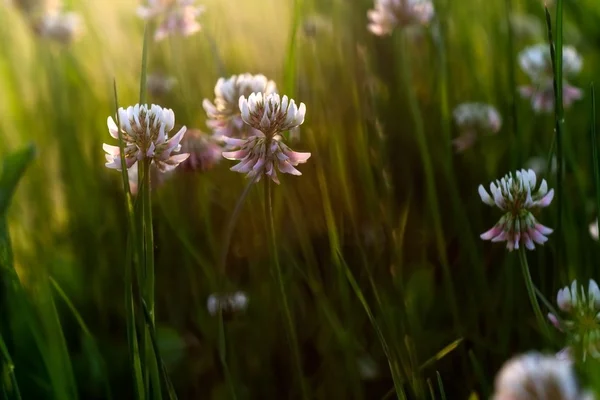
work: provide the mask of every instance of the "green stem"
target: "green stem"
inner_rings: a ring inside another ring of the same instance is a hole
[[[144,251],[144,270],[145,274],[144,287],[144,299],[147,305],[149,314],[153,324],[155,320],[154,305],[154,255],[153,234],[151,202],[151,181],[150,177],[151,159],[144,159],[142,163],[142,167],[143,185],[142,183],[143,221]]]
[[[410,53],[407,48],[405,38],[400,31],[401,50],[400,52],[401,56],[402,84],[408,96],[409,107],[415,127],[415,135],[422,160],[425,175],[427,198],[427,202],[429,206],[429,210],[434,226],[436,244],[443,270],[449,305],[453,317],[455,328],[459,336],[462,336],[462,329],[460,323],[459,315],[455,292],[452,282],[452,277],[447,259],[445,239],[439,211],[439,207],[432,161],[424,129],[422,117],[416,96],[411,84],[412,80],[410,63],[407,57]]]
[[[541,329],[545,336],[549,336],[548,328],[544,317],[539,306],[535,292],[535,287],[532,280],[527,260],[525,248],[522,247],[518,250],[520,262],[525,283],[532,307],[536,316],[539,325]]]
[[[284,284],[275,239],[275,230],[273,216],[271,180],[268,176],[264,176],[264,183],[265,209],[265,216],[267,223],[267,232],[269,245],[272,259],[271,266],[274,274],[277,280],[279,292],[286,322],[286,327],[289,344],[291,349],[298,378],[302,393],[302,398],[306,400],[310,399],[305,385],[297,339],[292,317]]]

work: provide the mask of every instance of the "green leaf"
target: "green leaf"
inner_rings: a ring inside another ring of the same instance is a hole
[[[32,144],[7,156],[3,162],[2,173],[0,177],[0,215],[3,215],[6,211],[18,183],[28,166],[34,158],[35,154],[35,146]]]

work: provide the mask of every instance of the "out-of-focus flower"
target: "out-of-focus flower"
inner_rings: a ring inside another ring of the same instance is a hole
[[[554,100],[553,79],[552,62],[548,45],[544,44],[539,44],[524,49],[519,55],[519,63],[522,70],[528,75],[533,84],[519,87],[519,91],[522,97],[530,99],[533,109],[537,112],[551,112],[554,107]],[[565,107],[571,106],[573,102],[582,98],[583,94],[581,90],[569,84],[565,78],[575,75],[581,71],[583,60],[572,45],[563,47],[563,103]]]
[[[238,291],[234,293],[220,294],[211,294],[207,300],[207,308],[210,314],[213,316],[217,315],[220,308],[224,315],[228,316],[245,311],[247,308],[249,300],[245,292]]]
[[[8,0],[4,3],[15,7],[27,17],[36,17],[47,13],[58,12],[63,6],[61,0]]]
[[[576,280],[572,281],[571,287],[567,286],[559,290],[557,294],[557,303],[560,310],[565,313],[567,319],[565,319],[561,322],[557,316],[551,313],[548,314],[548,318],[556,328],[567,333],[572,344],[571,349],[575,348],[582,356],[584,361],[589,353],[593,358],[600,358],[600,289],[594,280],[590,279],[588,284],[587,293],[583,285],[578,285]]]
[[[546,171],[548,167],[548,162],[546,157],[533,157],[527,160],[525,164],[526,169],[531,169],[538,175],[544,175],[548,172],[548,173],[552,174],[556,173],[557,165],[557,161],[554,155],[552,158],[550,171]]]
[[[577,381],[572,363],[562,360],[550,355],[545,355],[535,352],[529,352],[515,357],[504,363],[495,380],[495,390],[492,400],[532,400],[536,399],[569,400],[582,400],[589,397],[582,392]]]
[[[257,131],[244,123],[242,119],[239,104],[239,100],[241,96],[249,96],[253,93],[262,93],[267,94],[276,93],[277,90],[275,82],[260,74],[256,75],[245,73],[246,74],[234,75],[226,79],[221,77],[217,82],[214,89],[215,96],[214,103],[210,102],[208,99],[204,99],[203,105],[208,117],[207,126],[212,129],[215,137],[219,139],[225,136],[233,138],[247,138],[245,137],[256,135]]]
[[[510,17],[510,22],[512,29],[513,34],[517,37],[528,39],[538,39],[543,37],[544,31],[544,27],[542,23],[538,17],[534,15],[529,14],[513,13]]]
[[[519,249],[520,244],[524,244],[528,250],[532,250],[536,247],[534,243],[543,244],[549,239],[545,236],[552,233],[552,229],[546,227],[538,222],[530,211],[534,209],[547,207],[552,201],[554,194],[553,188],[548,192],[547,182],[543,179],[536,192],[536,173],[532,170],[519,170],[513,176],[511,172],[501,179],[491,183],[490,187],[491,197],[481,184],[478,189],[479,194],[483,202],[491,206],[496,206],[506,212],[495,226],[480,236],[483,240],[490,240],[494,242],[506,241],[508,251]]]
[[[180,151],[181,147],[180,143],[186,131],[186,126],[182,127],[173,137],[169,138],[168,134],[174,127],[175,117],[172,110],[163,108],[157,105],[146,106],[137,104],[126,109],[119,108],[118,112],[120,124],[121,136],[124,142],[125,160],[128,170],[137,160],[150,159],[162,173],[171,170],[188,158],[189,154],[180,154],[172,155],[172,153]],[[120,147],[104,144],[103,147],[106,153],[106,167],[121,170]],[[107,118],[109,132],[113,138],[119,140],[119,129],[111,116]]]
[[[189,36],[201,30],[201,26],[196,19],[205,11],[203,6],[195,5],[196,0],[147,0],[146,5],[138,7],[138,15],[145,20],[150,19],[157,19],[159,24],[154,36],[155,41],[160,41],[170,35],[177,34],[184,36]]]
[[[34,25],[34,29],[39,36],[60,42],[64,44],[68,44],[79,38],[83,30],[81,18],[79,14],[72,12],[53,12],[55,11],[44,14]]]
[[[162,96],[170,92],[177,83],[176,77],[168,76],[161,74],[156,73],[148,75],[146,84],[149,94],[153,96]]]
[[[314,38],[319,36],[325,33],[329,34],[333,32],[333,25],[331,20],[323,16],[324,15],[315,14],[309,16],[303,21],[302,26],[302,31],[306,37],[310,38]]]
[[[222,159],[222,147],[217,143],[215,139],[197,129],[192,129],[187,131],[185,136],[181,143],[183,152],[190,154],[189,158],[181,164],[181,168],[194,171],[206,171],[212,168]]]
[[[374,9],[369,10],[367,15],[369,20],[368,29],[374,34],[380,36],[389,35],[397,27],[405,27],[418,24],[425,25],[433,18],[435,13],[433,3],[429,0],[375,0],[375,4]]]
[[[590,235],[594,240],[598,240],[599,238],[599,231],[598,220],[597,218],[595,222],[590,223],[589,227],[589,231]]]
[[[302,102],[298,108],[293,99],[289,100],[287,96],[281,97],[275,93],[264,95],[260,93],[252,93],[247,99],[243,96],[239,99],[242,121],[260,132],[245,139],[224,138],[225,142],[239,150],[224,152],[223,156],[228,159],[241,161],[230,170],[246,174],[256,182],[260,180],[263,174],[269,176],[274,182],[279,183],[276,170],[294,175],[302,174],[294,167],[307,161],[311,154],[292,151],[289,147],[282,142],[281,132],[296,128],[303,123],[306,110],[305,106]]]
[[[453,116],[456,123],[459,128],[461,133],[459,137],[453,141],[456,151],[461,152],[472,146],[479,135],[486,134],[493,134],[498,133],[502,125],[502,119],[496,108],[490,105],[481,103],[463,103],[455,108],[453,112]]]
[[[357,360],[357,364],[360,377],[364,380],[373,380],[377,378],[380,374],[378,365],[373,359],[373,358],[368,355],[361,356]]]

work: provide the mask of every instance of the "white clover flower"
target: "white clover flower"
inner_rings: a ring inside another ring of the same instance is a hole
[[[181,143],[182,151],[190,154],[189,158],[181,164],[181,168],[192,171],[206,171],[214,167],[222,158],[222,148],[214,138],[204,133],[197,129],[187,130],[186,134]]]
[[[429,23],[435,14],[433,3],[429,0],[375,0],[375,6],[373,10],[369,10],[367,15],[369,20],[368,29],[374,34],[380,36],[389,35],[397,27],[404,27],[417,24],[423,25]]]
[[[254,75],[247,73],[244,74],[234,75],[226,79],[221,77],[217,82],[214,89],[215,96],[214,103],[210,102],[208,99],[204,99],[203,105],[208,117],[207,126],[211,128],[216,138],[221,138],[224,136],[236,138],[243,138],[256,135],[257,131],[244,123],[241,117],[239,102],[241,96],[249,96],[253,93],[258,92],[266,94],[276,93],[277,89],[274,81],[268,79],[262,74]]]
[[[595,220],[597,221],[590,223],[589,227],[589,231],[591,238],[597,241],[599,238],[599,234],[598,219]]]
[[[590,278],[587,289],[587,293],[583,285],[579,285],[575,279],[570,286],[566,286],[558,291],[556,300],[560,310],[566,314],[566,318],[561,323],[556,315],[549,313],[548,318],[556,328],[567,333],[570,341],[575,349],[580,350],[584,361],[589,353],[594,358],[600,358],[600,289],[595,280]]]
[[[532,81],[532,84],[519,87],[519,91],[522,97],[531,99],[533,109],[537,112],[551,112],[554,107],[554,96],[552,63],[549,46],[545,44],[538,44],[524,49],[519,55],[519,64],[521,68],[529,77]],[[563,103],[565,107],[570,107],[574,101],[581,99],[583,96],[581,89],[574,87],[567,82],[566,78],[577,74],[581,71],[583,62],[581,57],[573,46],[563,46]]]
[[[201,30],[201,26],[196,19],[204,12],[205,8],[202,6],[195,5],[196,0],[147,0],[147,5],[138,7],[138,15],[145,20],[152,19],[159,19],[159,25],[154,36],[155,41],[159,41],[165,39],[168,35],[178,34],[184,36],[189,36]]]
[[[150,158],[161,172],[169,171],[177,167],[180,163],[188,158],[189,154],[171,154],[180,151],[180,143],[186,131],[186,126],[182,127],[173,137],[169,138],[168,134],[174,127],[175,117],[172,110],[163,108],[157,105],[146,106],[137,104],[126,109],[119,108],[118,112],[119,116],[121,136],[124,142],[125,162],[128,169],[137,161]],[[107,154],[107,160],[106,167],[121,170],[121,160],[119,146],[104,144],[103,148]],[[119,130],[112,117],[108,117],[107,123],[111,136],[118,140],[119,136]]]
[[[483,202],[491,206],[496,206],[506,212],[495,226],[480,236],[483,240],[490,240],[494,242],[506,241],[508,251],[519,249],[520,244],[524,244],[528,250],[532,250],[536,247],[534,243],[543,244],[549,239],[545,236],[551,234],[553,230],[537,222],[530,210],[547,207],[552,201],[554,194],[553,188],[549,191],[544,179],[536,192],[536,173],[532,170],[519,170],[514,175],[510,173],[501,179],[491,183],[490,187],[491,197],[481,184],[478,189],[479,194]]]
[[[505,363],[497,375],[495,381],[495,390],[492,400],[531,400],[536,399],[569,400],[581,400],[587,395],[581,392],[572,363],[550,355],[545,355],[535,352],[530,352],[525,354],[514,357]]]
[[[64,44],[68,44],[76,40],[81,34],[83,30],[82,25],[82,20],[79,14],[72,12],[63,12],[54,11],[44,14],[36,24],[35,29],[38,35]]]
[[[460,131],[460,136],[452,141],[458,153],[461,152],[472,146],[478,135],[485,134],[495,134],[501,129],[502,121],[500,114],[496,108],[490,105],[481,103],[462,103],[453,110],[453,117]]]
[[[234,293],[222,294],[211,294],[207,300],[207,308],[210,314],[213,316],[217,315],[220,308],[224,314],[229,315],[245,311],[247,308],[249,300],[245,292],[238,291]]]

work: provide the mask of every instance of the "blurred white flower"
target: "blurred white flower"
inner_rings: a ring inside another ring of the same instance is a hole
[[[242,119],[239,104],[239,100],[241,96],[249,96],[253,93],[263,93],[267,95],[277,91],[276,85],[274,81],[268,79],[262,74],[254,75],[247,73],[244,74],[234,75],[226,79],[221,77],[217,82],[214,89],[215,96],[214,103],[210,102],[208,99],[204,99],[203,105],[208,117],[207,126],[212,129],[215,137],[219,139],[225,136],[235,138],[247,138],[245,137],[256,135],[257,131],[244,123]]]
[[[492,400],[532,400],[536,399],[557,400],[583,400],[586,395],[580,390],[572,363],[550,355],[545,355],[535,352],[530,352],[512,358],[504,364],[495,379],[495,391]]]
[[[79,38],[83,30],[82,25],[82,20],[79,14],[72,12],[63,12],[53,11],[45,14],[39,19],[35,25],[35,31],[42,37],[57,41],[64,44],[68,44]]]
[[[524,49],[519,55],[519,63],[522,70],[528,75],[533,84],[519,87],[519,91],[522,97],[530,99],[533,109],[537,112],[551,112],[554,108],[554,96],[552,63],[549,46],[545,44],[538,44]],[[573,86],[568,83],[567,78],[577,74],[581,71],[583,62],[581,57],[573,46],[563,46],[563,103],[565,107],[571,106],[573,102],[582,98],[584,93],[580,89]]]
[[[207,300],[207,308],[209,313],[213,316],[217,315],[220,308],[224,314],[229,315],[245,311],[247,308],[249,300],[245,292],[238,291],[234,293],[222,294],[211,294]]]
[[[160,41],[170,35],[177,34],[184,36],[189,36],[201,30],[201,26],[196,19],[205,11],[203,6],[195,5],[196,0],[147,0],[146,5],[143,5],[138,8],[138,15],[145,20],[152,19],[157,19],[159,24],[154,36],[155,41]]]
[[[600,289],[595,280],[591,279],[588,282],[587,293],[583,285],[579,285],[575,279],[570,286],[566,286],[558,291],[556,300],[560,310],[565,313],[566,317],[561,323],[556,315],[549,313],[548,318],[556,328],[567,333],[572,344],[571,348],[580,350],[584,361],[589,353],[593,358],[600,358]]]
[[[538,175],[544,175],[548,172],[552,174],[556,173],[557,165],[557,161],[554,155],[552,158],[550,171],[547,171],[548,162],[546,157],[533,157],[527,160],[525,164],[526,169],[531,169]]]
[[[483,240],[490,240],[494,242],[506,241],[508,251],[519,249],[520,244],[524,244],[528,250],[532,250],[536,247],[534,243],[543,244],[549,239],[545,236],[552,233],[552,229],[546,227],[538,222],[531,212],[532,209],[547,207],[552,201],[554,194],[553,188],[549,192],[547,184],[543,179],[536,192],[536,173],[532,170],[519,170],[514,175],[510,173],[490,184],[491,197],[481,184],[478,189],[479,194],[483,202],[491,206],[496,206],[506,212],[495,226],[480,236]]]
[[[126,109],[118,108],[121,135],[124,142],[125,162],[128,169],[137,161],[149,158],[161,172],[172,170],[180,163],[188,158],[189,154],[180,154],[172,155],[172,152],[178,152],[181,148],[180,143],[186,131],[186,126],[182,127],[173,137],[169,138],[168,134],[174,127],[175,117],[173,111],[156,105],[147,106],[137,104]],[[103,147],[106,153],[106,167],[121,170],[121,160],[119,146],[104,144]],[[107,123],[112,138],[119,139],[119,130],[112,117],[108,117]]]
[[[480,103],[463,103],[456,107],[453,112],[453,117],[460,131],[460,136],[452,141],[457,152],[461,152],[471,147],[479,135],[486,134],[493,134],[498,133],[502,125],[502,119],[497,109],[491,105]]]
[[[182,147],[182,152],[190,154],[189,158],[180,165],[182,169],[194,171],[206,171],[214,167],[222,158],[222,147],[218,144],[214,138],[204,133],[197,129],[193,129],[187,131],[185,136],[181,143]]]
[[[148,91],[150,95],[155,96],[162,96],[170,92],[176,84],[177,82],[176,78],[162,74],[154,73],[147,76],[146,86]]]
[[[429,0],[375,0],[374,9],[368,11],[367,15],[369,20],[368,29],[374,34],[380,36],[389,35],[397,27],[403,28],[412,25],[423,25],[428,23],[433,18],[435,13],[433,3]]]
[[[599,234],[598,219],[595,220],[597,221],[590,223],[589,227],[589,231],[590,235],[594,240],[598,240],[599,238]]]
[[[513,34],[517,37],[528,39],[537,39],[542,38],[545,32],[545,27],[537,16],[530,14],[513,13],[510,17],[510,22]]]

